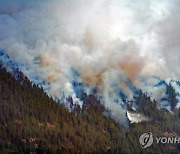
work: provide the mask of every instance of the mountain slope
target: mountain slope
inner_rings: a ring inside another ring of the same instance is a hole
[[[74,104],[71,96],[65,99],[69,104],[70,113],[64,105],[63,107],[64,102],[55,103],[53,99],[48,96],[40,86],[35,85],[36,82],[31,82],[21,71],[20,69],[25,67],[12,60],[5,52],[1,52],[0,64],[4,68],[0,67],[0,148],[2,152],[21,152],[25,153],[34,152],[56,152],[60,151],[65,153],[70,152],[80,153],[103,152],[117,153],[117,151],[123,153],[129,153],[152,152],[157,151],[161,153],[168,151],[174,152],[179,150],[178,145],[173,145],[173,149],[168,145],[162,147],[156,144],[149,149],[143,150],[138,143],[139,136],[144,132],[150,131],[155,134],[163,135],[165,132],[180,134],[179,128],[180,126],[180,110],[176,106],[179,96],[178,90],[179,88],[179,82],[172,81],[168,84],[156,78],[153,83],[145,80],[152,80],[153,78],[148,79],[147,77],[143,79],[143,83],[147,85],[141,92],[130,82],[126,83],[136,94],[133,101],[127,102],[127,110],[132,110],[135,106],[136,114],[134,111],[130,118],[136,118],[132,115],[143,115],[148,118],[148,121],[136,124],[132,124],[128,123],[126,127],[122,126],[118,122],[111,119],[111,110],[106,109],[96,95],[95,91],[92,95],[87,95],[83,90],[83,85],[74,81],[73,85],[78,96],[83,103],[81,109],[78,104]],[[160,102],[153,101],[150,95],[145,91],[149,90],[153,92],[153,87],[155,90],[162,85],[167,87],[161,102],[170,102],[170,110],[174,112],[172,113],[166,110],[166,106],[158,108]]]
[[[145,105],[141,102],[150,102],[150,99],[144,95],[136,99],[136,103],[140,106],[139,111],[148,116],[152,117],[152,121],[145,122],[138,124],[130,124],[128,129],[114,122],[110,117],[108,112],[93,95],[83,94],[82,99],[85,102],[82,109],[75,105],[71,113],[61,105],[56,103],[44,93],[42,89],[32,84],[26,77],[23,83],[21,83],[11,76],[4,68],[0,68],[0,131],[0,146],[1,152],[20,152],[24,153],[35,152],[47,152],[54,153],[52,152],[75,153],[103,153],[101,152],[116,153],[118,152],[123,153],[138,153],[147,151],[151,152],[156,151],[163,153],[166,151],[177,151],[178,149],[175,144],[170,147],[167,145],[161,148],[161,145],[154,144],[150,149],[142,149],[138,143],[138,139],[141,133],[150,131],[156,134],[162,134],[165,132],[175,132],[179,135],[180,119],[180,110],[175,110],[175,115],[174,116],[165,110],[157,110],[152,104],[154,103],[144,103]],[[72,102],[71,96],[68,101]]]
[[[8,73],[4,69],[0,68],[0,120],[1,124],[0,141],[0,147],[10,149],[17,151],[21,150],[25,152],[44,149],[54,149],[75,151],[79,151],[83,150],[91,152],[97,150],[110,148],[114,147],[113,141],[109,139],[110,134],[100,125],[96,125],[80,118],[73,113],[69,113],[65,108],[58,104],[57,104],[44,93],[43,90],[32,84],[26,79],[22,85],[16,80]],[[100,116],[101,119],[106,121],[105,117]],[[114,125],[111,121],[109,124]]]
[[[125,115],[128,107],[134,110],[138,110],[138,106],[135,102],[134,98],[138,96],[141,92],[146,94],[150,96],[152,102],[154,99],[157,103],[156,107],[160,109],[164,108],[173,113],[174,108],[178,108],[180,105],[180,97],[179,93],[180,87],[175,81],[171,81],[167,83],[166,81],[154,76],[142,76],[138,78],[133,82],[127,78],[121,79],[123,74],[117,74],[116,78],[114,78],[120,82],[111,82],[107,84],[110,84],[104,87],[108,87],[102,90],[100,93],[96,87],[91,87],[83,83],[81,79],[77,70],[72,70],[73,77],[72,82],[68,84],[66,88],[71,90],[71,95],[64,95],[65,91],[61,89],[61,85],[58,84],[56,88],[54,88],[58,91],[51,91],[51,84],[47,82],[39,76],[37,72],[35,73],[29,70],[30,68],[18,62],[13,59],[7,54],[5,50],[0,49],[0,64],[8,70],[16,79],[22,83],[27,76],[31,81],[40,87],[42,87],[45,92],[55,100],[55,101],[65,105],[68,109],[72,108],[72,105],[78,105],[82,108],[84,101],[82,98],[82,94],[86,92],[96,97],[104,105],[106,109],[112,112],[111,117],[115,120],[119,119],[118,121],[122,124],[127,125],[127,116]],[[64,93],[60,96],[56,97],[55,95],[59,93],[60,91]],[[72,97],[71,105],[68,98],[68,97]],[[173,99],[168,97],[173,94],[174,94]],[[170,88],[172,93],[168,93]],[[117,108],[120,111],[116,112]],[[112,106],[116,106],[116,110],[114,107]],[[115,73],[114,71],[110,73]]]

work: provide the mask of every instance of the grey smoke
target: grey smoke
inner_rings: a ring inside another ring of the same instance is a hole
[[[0,0],[0,47],[6,50],[10,56],[14,58],[31,69],[24,71],[29,78],[32,74],[36,74],[51,85],[47,92],[52,96],[61,99],[65,94],[65,97],[72,96],[75,102],[82,103],[76,96],[72,86],[73,77],[72,69],[77,70],[79,74],[78,82],[82,82],[88,87],[85,92],[90,92],[92,87],[97,87],[100,96],[105,107],[112,111],[112,117],[119,121],[123,121],[121,117],[125,116],[125,109],[122,101],[116,93],[114,85],[124,90],[130,99],[134,96],[131,91],[124,83],[128,78],[140,88],[143,86],[136,81],[137,77],[144,75],[152,75],[159,76],[166,79],[175,79],[180,80],[180,51],[180,29],[180,13],[179,9],[180,3],[178,0],[152,0],[142,1],[138,0],[134,1],[130,0],[114,0],[110,1],[106,0],[86,0],[71,0],[67,1],[63,0],[33,0],[29,1],[19,0]],[[157,93],[163,95],[162,89]]]

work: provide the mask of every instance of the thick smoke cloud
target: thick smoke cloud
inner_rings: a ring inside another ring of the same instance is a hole
[[[33,0],[29,1],[19,0],[0,0],[0,47],[6,50],[10,56],[21,62],[29,68],[23,72],[33,80],[33,74],[36,74],[50,85],[46,90],[51,96],[59,98],[72,96],[75,102],[83,103],[77,97],[72,84],[75,77],[73,69],[78,72],[77,82],[83,82],[86,88],[85,91],[90,92],[92,88],[98,88],[98,94],[107,109],[112,110],[112,117],[119,121],[120,117],[125,115],[125,108],[117,93],[116,86],[120,89],[124,90],[128,97],[133,98],[132,92],[125,84],[128,79],[137,84],[136,80],[139,76],[146,75],[152,75],[159,76],[166,79],[175,79],[180,80],[180,71],[178,67],[180,64],[180,41],[180,15],[179,8],[180,4],[178,0],[150,0],[144,1],[138,0],[134,1],[130,0],[114,0],[110,1],[106,0],[68,0],[70,1],[62,0]],[[136,86],[141,88],[141,83]]]

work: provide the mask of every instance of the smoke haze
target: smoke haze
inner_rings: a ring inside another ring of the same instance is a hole
[[[64,94],[65,97],[72,96],[74,101],[82,105],[82,103],[77,97],[74,89],[72,83],[75,79],[74,70],[78,72],[76,80],[80,83],[81,81],[85,86],[85,91],[90,93],[95,86],[98,90],[98,95],[102,100],[106,108],[112,111],[112,117],[119,121],[121,116],[125,116],[125,109],[123,101],[119,98],[117,89],[123,89],[125,93],[130,98],[134,98],[131,90],[127,87],[125,83],[129,79],[140,88],[144,86],[137,82],[137,77],[146,75],[149,76],[155,75],[165,79],[173,79],[180,80],[180,51],[180,28],[180,1],[176,0],[149,0],[145,1],[135,0],[85,0],[33,0],[29,1],[19,0],[0,0],[0,47],[6,50],[10,56],[21,62],[29,68],[23,72],[33,80],[32,74],[36,74],[49,84],[49,88],[45,90],[52,96],[61,99]],[[157,94],[163,95],[161,89]]]

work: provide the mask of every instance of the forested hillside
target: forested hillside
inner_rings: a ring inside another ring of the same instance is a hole
[[[25,153],[35,152],[36,153],[114,153],[145,153],[149,152],[153,153],[154,151],[158,153],[175,152],[180,152],[180,145],[161,145],[153,144],[149,149],[142,149],[139,143],[139,136],[144,132],[150,131],[154,134],[158,134],[163,135],[164,133],[169,134],[173,133],[178,136],[180,133],[180,110],[174,109],[174,115],[165,110],[160,110],[156,109],[156,102],[151,102],[149,97],[143,94],[136,99],[138,105],[139,103],[139,111],[145,114],[146,116],[151,117],[150,121],[137,124],[130,124],[127,128],[115,122],[108,116],[108,112],[100,103],[94,96],[85,94],[83,96],[84,104],[82,109],[78,106],[73,106],[70,113],[66,108],[59,104],[54,102],[52,98],[50,98],[37,86],[33,84],[24,76],[23,82],[16,81],[5,69],[0,67],[0,148],[2,153],[8,152]],[[169,99],[173,99],[174,96],[172,91],[169,87],[170,92]],[[71,103],[72,99],[71,96],[68,101]]]

